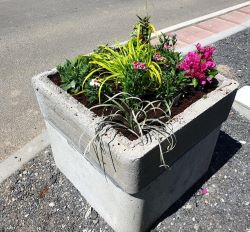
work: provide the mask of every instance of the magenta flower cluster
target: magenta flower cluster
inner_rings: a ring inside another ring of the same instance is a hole
[[[135,70],[146,70],[147,69],[146,64],[138,61],[134,61],[133,64],[134,71]]]
[[[196,45],[197,51],[195,52],[189,52],[184,59],[180,65],[180,68],[186,71],[186,76],[197,79],[198,83],[204,86],[206,83],[211,82],[212,78],[208,74],[209,69],[214,69],[216,66],[216,64],[212,57],[213,54],[215,50],[215,48],[211,46],[202,47],[199,43]]]

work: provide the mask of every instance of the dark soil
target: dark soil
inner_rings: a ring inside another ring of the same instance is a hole
[[[173,117],[184,111],[185,109],[195,102],[203,97],[206,97],[207,94],[215,89],[217,85],[217,81],[215,80],[212,84],[206,87],[206,89],[200,90],[198,90],[194,88],[190,88],[182,95],[178,101],[171,109],[171,117]],[[89,109],[92,106],[88,100],[88,97],[84,94],[80,94],[78,95],[72,95],[73,97]],[[103,107],[98,107],[100,108],[91,109],[97,116],[106,115],[110,115],[108,114],[112,113],[112,109],[107,109]],[[52,82],[58,86],[62,85],[61,80],[59,73],[49,76],[49,78]],[[121,133],[130,140],[134,140],[138,138],[137,137],[126,130],[120,130]],[[158,118],[160,117],[164,114],[159,110],[160,111],[152,112],[153,113],[147,116],[150,118]]]

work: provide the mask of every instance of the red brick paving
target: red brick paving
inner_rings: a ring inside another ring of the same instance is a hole
[[[249,20],[250,20],[250,14],[244,13],[240,11],[232,11],[234,12],[230,12],[224,15],[219,16],[219,18],[226,20],[231,22],[240,24],[245,22]]]
[[[250,6],[245,7],[238,10],[244,13],[250,14]]]
[[[181,48],[187,46],[188,44],[180,40],[178,40],[176,46],[176,48]]]
[[[206,21],[199,23],[194,26],[196,26],[203,29],[208,30],[208,31],[218,33],[222,31],[226,30],[235,26],[237,26],[237,24],[231,22],[218,18],[213,18]]]
[[[213,33],[208,31],[194,26],[189,26],[191,27],[184,28],[179,30],[175,32],[177,35],[177,39],[189,44],[190,44],[198,40],[200,40],[205,39],[205,38],[210,36],[214,34]]]
[[[249,6],[242,8],[211,19],[183,28],[173,32],[169,32],[166,34],[171,35],[177,34],[177,36],[178,42],[176,47],[179,48],[184,47],[197,41],[201,40],[218,33],[234,27],[246,22],[250,20],[250,6]],[[155,38],[150,42],[154,45],[158,44],[159,42],[158,38]]]

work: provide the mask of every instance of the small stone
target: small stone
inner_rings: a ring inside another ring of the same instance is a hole
[[[91,214],[92,210],[92,207],[89,207],[89,208],[85,214],[85,219],[88,219]]]
[[[244,205],[247,206],[250,204],[250,202],[245,202]]]
[[[189,204],[187,204],[182,208],[187,209],[191,209],[192,207],[192,205],[188,203]]]
[[[227,179],[227,176],[225,174],[224,179]]]
[[[34,173],[35,176],[38,176],[38,173]]]
[[[162,223],[160,222],[157,226],[158,229],[160,227]]]
[[[194,222],[197,220],[193,217],[192,220]]]
[[[221,202],[225,202],[226,201],[222,198],[221,197]]]
[[[240,140],[239,142],[244,145],[245,143],[246,145],[246,141]]]
[[[54,204],[56,203],[53,202],[49,203],[50,208],[51,207],[54,207],[56,205]]]
[[[27,173],[26,169],[24,172],[23,170],[23,174],[26,175]]]
[[[197,232],[199,230],[199,226],[200,225],[196,224],[195,223],[194,228]]]
[[[24,216],[26,219],[29,215],[30,214],[25,214]]]
[[[99,221],[99,219],[95,219],[94,221],[93,219],[93,224],[96,225]]]

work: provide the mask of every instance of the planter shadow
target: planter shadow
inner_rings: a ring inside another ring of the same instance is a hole
[[[201,188],[203,184],[207,181],[229,161],[237,152],[242,146],[238,141],[234,139],[226,133],[224,131],[220,131],[220,133],[218,139],[212,158],[211,163],[208,170],[190,189],[175,203],[166,211],[156,223],[152,226],[151,230],[155,228],[159,223],[176,212],[182,207],[183,207],[190,198]]]

